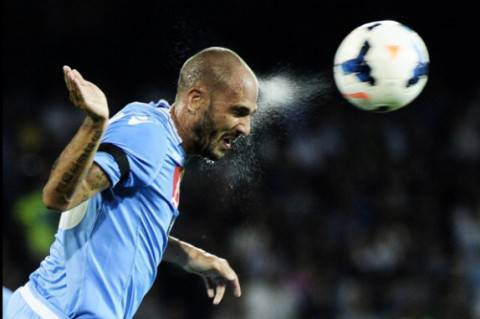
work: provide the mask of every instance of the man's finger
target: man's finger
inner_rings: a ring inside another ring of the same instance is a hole
[[[241,290],[238,277],[234,270],[229,266],[224,270],[224,275],[226,279],[230,282],[234,290],[234,294],[236,297],[240,297],[241,295]]]
[[[72,71],[76,78],[82,80],[83,80],[83,78],[79,71],[75,69],[72,70],[74,71]]]
[[[223,298],[225,291],[226,287],[224,283],[217,285],[216,290],[216,294],[214,299],[213,302],[214,305],[218,305],[221,301]]]
[[[238,275],[237,277],[236,273],[232,281],[231,279],[230,282],[232,285],[234,290],[234,294],[236,297],[240,297],[241,295],[241,288],[239,282]]]
[[[78,93],[80,90],[81,84],[79,79],[77,75],[76,76],[73,72],[70,74],[71,84],[71,88]]]
[[[71,80],[70,83],[69,97],[73,104],[83,109],[81,105],[83,100],[82,89],[80,84],[77,79],[75,80]]]
[[[70,67],[66,66],[63,66],[64,76],[64,80],[68,90],[71,91],[71,82],[69,74],[71,70]]]
[[[213,298],[214,296],[214,290],[212,285],[209,281],[207,277],[206,279],[205,276],[203,279],[206,287],[208,296],[209,298]]]

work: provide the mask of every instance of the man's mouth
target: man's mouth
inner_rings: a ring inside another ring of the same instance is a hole
[[[224,145],[226,149],[231,149],[232,143],[232,141],[233,139],[229,137],[224,137],[223,140],[223,145]]]
[[[224,147],[229,150],[232,148],[232,144],[233,144],[236,137],[232,136],[224,136],[222,140]]]

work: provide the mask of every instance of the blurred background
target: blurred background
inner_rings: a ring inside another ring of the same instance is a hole
[[[458,1],[423,9],[418,3],[330,2],[252,2],[235,0],[216,2],[155,1],[32,1],[4,0],[3,5],[3,134],[2,284],[12,290],[25,283],[48,252],[60,215],[45,210],[40,195],[52,164],[82,122],[83,114],[69,103],[60,68],[65,64],[79,69],[85,77],[100,86],[107,95],[112,115],[130,101],[173,100],[178,72],[185,59],[207,46],[225,46],[238,52],[262,79],[285,79],[290,91],[272,87],[277,99],[270,100],[271,108],[256,120],[252,137],[244,141],[234,155],[212,166],[198,159],[190,159],[182,185],[181,214],[171,234],[227,259],[239,273],[244,296],[237,300],[229,292],[219,307],[210,305],[201,279],[165,262],[161,264],[155,285],[147,295],[135,318],[201,319],[428,318],[480,318],[480,91],[478,50],[474,50],[478,29],[468,15],[474,10]],[[333,87],[332,62],[339,43],[350,31],[363,23],[387,19],[398,20],[418,32],[428,47],[431,60],[429,81],[423,93],[407,108],[386,115],[363,112],[346,103]]]

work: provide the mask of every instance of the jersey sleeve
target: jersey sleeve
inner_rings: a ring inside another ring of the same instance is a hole
[[[118,184],[126,187],[140,187],[149,185],[157,176],[165,159],[168,147],[168,140],[167,131],[163,123],[159,121],[152,116],[143,115],[127,114],[110,122],[102,139],[99,149],[94,158],[94,162],[101,167],[110,180],[112,188]],[[108,151],[113,148],[115,152]]]
[[[94,163],[98,165],[106,175],[110,181],[111,188],[113,187],[120,181],[121,177],[121,172],[118,165],[116,160],[113,155],[104,151],[97,151],[97,152],[94,158]]]

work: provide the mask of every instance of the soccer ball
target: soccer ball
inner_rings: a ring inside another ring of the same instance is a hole
[[[367,23],[353,30],[342,42],[337,50],[334,61],[334,76],[337,87],[342,95],[354,105],[361,109],[369,111],[388,112],[401,108],[413,101],[423,89],[427,81],[429,61],[429,55],[426,45],[416,32],[402,24],[395,21],[387,20]]]

